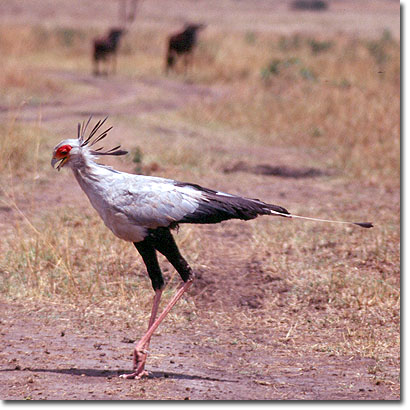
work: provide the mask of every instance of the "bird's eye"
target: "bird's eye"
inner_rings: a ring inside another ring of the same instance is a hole
[[[59,148],[58,147],[57,154],[59,156],[66,156],[72,148],[70,145],[64,145]]]

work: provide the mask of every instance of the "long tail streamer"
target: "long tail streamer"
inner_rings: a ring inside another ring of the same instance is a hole
[[[308,220],[320,222],[332,223],[347,224],[351,224],[359,226],[363,228],[372,228],[373,224],[369,222],[361,222],[343,221],[331,220],[316,218],[302,216],[298,215],[290,214],[286,214],[272,210],[271,209],[271,213],[274,214],[284,217],[293,218],[303,219]]]

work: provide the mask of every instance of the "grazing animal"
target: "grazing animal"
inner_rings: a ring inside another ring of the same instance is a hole
[[[125,33],[124,29],[114,28],[116,29],[111,29],[106,37],[97,39],[94,40],[94,51],[93,55],[94,69],[94,75],[100,75],[99,65],[100,61],[106,62],[107,65],[111,59],[112,73],[115,73],[116,69],[116,59],[117,51],[119,47],[119,43],[121,38]],[[108,74],[108,68],[107,66],[105,74]]]
[[[79,125],[77,138],[64,140],[55,147],[52,156],[51,165],[59,170],[66,165],[71,168],[79,184],[106,225],[117,237],[133,243],[143,259],[155,293],[147,331],[134,348],[133,373],[121,375],[125,379],[138,379],[146,375],[145,364],[151,336],[171,309],[191,286],[194,278],[194,273],[179,251],[170,230],[181,224],[186,223],[210,224],[232,219],[251,220],[260,215],[275,215],[287,218],[298,218],[357,225],[367,228],[373,227],[371,223],[359,223],[343,221],[330,221],[293,215],[281,206],[265,203],[257,199],[252,199],[204,188],[198,185],[163,178],[125,173],[97,163],[95,159],[99,156],[112,155],[123,155],[127,153],[118,146],[107,151],[91,148],[106,136],[111,127],[99,133],[106,119],[98,121],[88,136],[84,136],[90,120],[86,124]],[[161,314],[157,317],[164,281],[157,258],[157,251],[164,255],[174,267],[184,282]]]
[[[193,52],[197,42],[197,35],[198,31],[204,29],[206,25],[200,24],[190,24],[186,25],[183,31],[176,34],[172,35],[168,38],[168,46],[166,56],[166,72],[168,72],[171,68],[175,67],[177,57],[183,56],[185,69],[186,70],[189,64],[192,62]]]

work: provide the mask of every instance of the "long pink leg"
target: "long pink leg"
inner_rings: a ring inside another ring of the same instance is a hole
[[[162,294],[162,290],[156,290],[153,302],[153,305],[149,322],[148,329],[152,326],[155,321],[157,314],[161,298]]]
[[[172,308],[189,288],[192,284],[192,280],[188,280],[177,292],[165,308],[156,321],[151,313],[150,325],[147,331],[134,348],[134,372],[130,374],[124,374],[119,377],[129,379],[139,379],[142,377],[147,375],[147,373],[144,369],[147,356],[146,348],[149,346],[150,340],[153,334],[158,327]],[[157,300],[157,292],[154,298],[154,304],[152,309],[152,313],[157,311],[161,295],[160,293]]]
[[[133,369],[136,370],[140,367],[141,362],[145,363],[147,355],[147,350],[149,347],[150,340],[149,339],[140,353],[135,347],[133,355]],[[162,290],[156,290],[155,293],[152,309],[147,331],[151,328],[155,321],[157,314],[162,294]],[[142,369],[140,377],[144,375],[148,375],[148,373]]]

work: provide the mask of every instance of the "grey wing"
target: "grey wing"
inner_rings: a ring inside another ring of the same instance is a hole
[[[138,177],[124,184],[124,188],[121,192],[120,198],[116,198],[115,203],[116,211],[125,214],[131,223],[149,228],[154,228],[162,226],[166,227],[174,223],[216,223],[230,219],[238,219],[247,220],[255,218],[259,215],[272,215],[272,210],[283,214],[289,214],[285,208],[275,205],[265,203],[257,199],[251,199],[212,190],[193,184],[152,177]]]
[[[171,180],[148,180],[142,183],[127,184],[127,187],[120,191],[120,194],[116,197],[115,204],[116,211],[125,214],[131,223],[149,228],[154,228],[162,226],[166,227],[173,223],[177,223],[184,218],[185,215],[193,213],[197,208],[200,195],[193,190],[189,191],[176,187]]]

